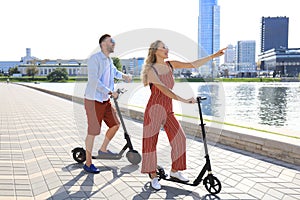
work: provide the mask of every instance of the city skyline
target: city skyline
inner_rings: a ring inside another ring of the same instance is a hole
[[[166,0],[162,1],[156,0],[148,1],[144,1],[142,7],[139,0],[130,0],[126,1],[118,0],[112,0],[104,4],[96,0],[92,0],[88,3],[77,0],[54,1],[46,1],[30,0],[26,1],[16,0],[12,0],[4,3],[0,3],[2,10],[0,13],[2,24],[0,42],[1,46],[0,51],[0,61],[18,61],[25,53],[25,48],[32,48],[32,55],[41,59],[86,59],[97,46],[98,39],[101,34],[108,33],[115,35],[134,30],[148,28],[165,29],[179,33],[189,38],[197,43],[198,31],[199,1],[193,1],[185,2],[177,0]],[[300,34],[300,28],[297,23],[300,18],[300,14],[294,4],[298,1],[296,0],[289,0],[277,2],[269,0],[254,0],[250,1],[232,0],[217,0],[220,7],[220,38],[221,48],[230,44],[235,45],[241,40],[256,40],[256,49],[259,49],[260,41],[260,23],[262,17],[269,17],[285,16],[289,18],[289,48],[295,48],[300,47],[300,41],[297,36]]]

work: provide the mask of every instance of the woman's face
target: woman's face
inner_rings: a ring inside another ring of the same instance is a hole
[[[168,58],[168,54],[169,50],[167,46],[163,43],[159,43],[155,54],[156,54],[157,58],[159,57],[164,59]]]

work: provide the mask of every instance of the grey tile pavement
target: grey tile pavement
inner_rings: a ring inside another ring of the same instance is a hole
[[[140,165],[131,165],[125,157],[119,160],[94,160],[95,165],[101,169],[101,173],[96,175],[85,173],[82,169],[82,164],[77,163],[73,160],[71,152],[73,148],[83,146],[86,132],[86,121],[83,106],[64,99],[18,85],[12,84],[0,83],[0,199],[114,199],[259,199],[283,199],[287,200],[300,199],[300,166],[288,164],[262,156],[216,144],[209,144],[209,151],[213,172],[222,184],[222,191],[216,195],[210,195],[202,184],[195,187],[177,183],[161,180],[162,187],[161,191],[153,191],[149,186],[149,179],[147,175],[140,173]],[[187,146],[187,160],[188,168],[185,173],[189,176],[191,181],[198,175],[204,164],[203,144],[198,138],[188,137]],[[164,166],[167,174],[170,166],[170,150],[165,133],[162,131],[159,137],[158,148],[158,161],[160,165]],[[126,126],[131,137],[133,145],[137,151],[141,152],[142,123],[126,118]],[[110,150],[118,152],[125,143],[122,127],[109,146]],[[94,150],[96,152],[101,143],[104,133],[96,138]],[[102,133],[106,130],[104,125]]]

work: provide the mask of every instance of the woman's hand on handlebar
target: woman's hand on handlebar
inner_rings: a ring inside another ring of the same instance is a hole
[[[193,104],[197,102],[197,100],[193,97],[188,99],[187,98],[186,103],[188,103]]]

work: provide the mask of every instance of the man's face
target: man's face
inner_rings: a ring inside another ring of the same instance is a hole
[[[115,42],[113,38],[109,37],[108,37],[103,41],[102,45],[105,50],[110,53],[113,53],[114,51],[115,46]]]

